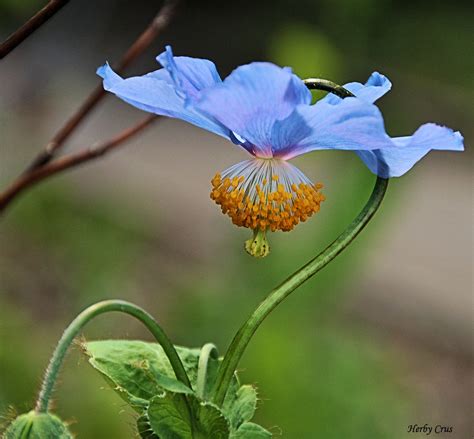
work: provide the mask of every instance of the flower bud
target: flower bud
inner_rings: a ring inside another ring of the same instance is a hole
[[[48,413],[38,413],[34,411],[30,411],[29,413],[18,416],[7,428],[2,437],[4,439],[71,439],[73,438],[72,434],[68,431],[67,427],[63,421],[55,415]]]

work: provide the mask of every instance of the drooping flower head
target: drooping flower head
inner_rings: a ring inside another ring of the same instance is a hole
[[[97,71],[104,80],[104,87],[125,101],[143,110],[162,115],[181,119],[226,138],[246,151],[251,157],[217,174],[212,179],[211,197],[232,220],[234,224],[252,229],[255,237],[246,242],[246,250],[254,256],[262,257],[268,254],[269,247],[265,237],[265,231],[288,231],[318,211],[324,199],[320,183],[314,184],[288,160],[311,151],[323,149],[354,150],[374,174],[384,178],[397,177],[404,174],[431,149],[463,150],[463,139],[460,133],[431,123],[421,126],[412,136],[390,138],[385,131],[383,117],[374,102],[392,88],[390,81],[380,73],[373,73],[365,85],[351,82],[344,87],[356,96],[344,98],[331,94],[313,104],[311,94],[302,80],[292,73],[290,68],[281,68],[271,63],[256,62],[238,67],[223,82],[212,61],[187,57],[174,57],[170,46],[157,58],[163,68],[142,76],[123,79],[106,64]]]

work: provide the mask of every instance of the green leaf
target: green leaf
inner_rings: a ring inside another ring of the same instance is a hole
[[[229,423],[218,407],[213,405],[214,404],[200,402],[196,400],[195,404],[193,404],[193,410],[197,420],[198,438],[200,433],[203,439],[205,438],[214,439],[229,439]]]
[[[191,426],[192,418],[189,407],[183,395],[167,394],[162,397],[158,396],[151,399],[147,412],[147,416],[152,430],[160,439],[193,439]]]
[[[255,389],[249,385],[241,386],[235,373],[223,405],[222,410],[210,403],[199,400],[191,389],[176,379],[172,367],[159,344],[139,341],[113,340],[85,342],[84,349],[89,358],[89,363],[105,377],[112,387],[141,415],[137,421],[137,427],[142,438],[151,439],[189,439],[227,439],[231,431],[237,438],[246,438],[255,431],[260,435],[255,438],[272,437],[262,428],[249,422],[252,418],[256,409],[257,397]],[[186,372],[194,389],[196,389],[200,350],[176,347],[177,352],[183,363]],[[214,386],[219,365],[221,360],[209,357],[205,365],[207,369],[204,378],[202,393],[205,399],[209,398],[211,390]]]
[[[155,379],[157,384],[163,389],[174,393],[193,394],[193,390],[188,387],[180,381],[176,380],[175,378],[171,378],[161,374],[157,371],[154,371],[155,374],[153,378]],[[152,366],[149,368],[153,370]]]
[[[243,385],[234,393],[229,392],[230,396],[225,401],[222,409],[227,418],[228,418],[233,429],[237,429],[241,424],[252,419],[256,410],[257,400],[257,396],[255,388],[250,385]]]
[[[154,397],[151,401],[147,413],[149,424],[154,433],[161,439],[225,439],[229,438],[229,429],[228,422],[217,407],[209,403],[200,402],[196,397],[177,394],[165,394],[167,395]]]
[[[91,341],[84,344],[84,349],[89,358],[89,363],[102,374],[115,390],[130,404],[141,411],[147,404],[150,399],[166,390],[177,393],[192,393],[191,389],[176,379],[172,368],[160,344],[138,341],[118,340]],[[176,347],[179,356],[190,379],[196,379],[199,350]]]
[[[262,427],[254,423],[246,422],[241,425],[238,430],[230,435],[230,439],[267,439],[272,437],[272,434]]]
[[[153,431],[151,427],[150,423],[146,414],[139,416],[136,422],[137,424],[137,429],[139,434],[142,439],[158,439],[158,437]]]

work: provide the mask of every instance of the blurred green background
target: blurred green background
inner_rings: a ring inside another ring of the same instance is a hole
[[[319,152],[294,160],[311,179],[325,183],[327,199],[319,215],[290,234],[271,235],[272,254],[264,260],[252,260],[241,249],[249,231],[234,228],[208,197],[210,178],[245,155],[222,140],[180,122],[164,120],[115,155],[42,184],[17,201],[0,221],[0,412],[29,410],[34,401],[44,368],[61,331],[78,312],[96,300],[118,297],[138,303],[157,317],[175,343],[196,347],[212,340],[223,354],[235,331],[266,293],[338,235],[357,213],[369,195],[374,178],[352,153]],[[292,439],[389,438],[419,437],[405,433],[409,424],[454,425],[454,433],[437,437],[472,438],[472,331],[471,298],[472,236],[469,205],[472,194],[470,151],[462,154],[432,154],[403,179],[393,181],[381,211],[349,250],[299,290],[271,316],[259,330],[241,363],[241,381],[257,384],[261,398],[257,421],[279,436]],[[154,57],[170,42],[176,53],[213,59],[223,76],[242,63],[260,59],[291,66],[302,77],[323,77],[341,83],[366,79],[374,69],[388,75],[395,89],[381,101],[388,131],[394,135],[410,134],[425,121],[436,121],[463,132],[467,144],[472,132],[472,30],[471,2],[360,0],[203,2],[184,2],[173,23],[129,71],[136,74],[155,69]],[[93,71],[106,60],[114,61],[153,16],[160,2],[108,0],[97,2],[73,2],[0,64],[0,182],[3,188],[27,163],[97,81]],[[134,438],[134,416],[95,373],[76,350],[69,356],[58,386],[55,403],[59,416],[74,422],[71,428],[79,438]],[[72,140],[70,150],[106,138],[143,115],[110,96]],[[84,331],[87,338],[150,338],[145,329],[125,316],[101,316]],[[44,2],[0,0],[0,38],[5,37]]]

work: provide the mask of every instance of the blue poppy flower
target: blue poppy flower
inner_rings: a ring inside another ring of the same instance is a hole
[[[408,171],[431,150],[443,150],[464,151],[463,138],[460,132],[455,132],[449,128],[432,123],[426,123],[418,128],[412,136],[396,137],[391,138],[387,136],[382,140],[379,148],[370,150],[364,149],[355,151],[369,169],[375,174],[384,178],[399,177]],[[390,91],[392,84],[386,77],[375,71],[369,78],[365,85],[355,82],[345,84],[344,87],[350,91],[360,99],[371,104]],[[343,100],[339,97],[329,93],[323,100],[337,106]]]
[[[257,240],[250,240],[246,245],[249,252],[257,256],[264,256],[269,252],[264,236],[266,230],[289,230],[318,211],[324,199],[320,184],[314,184],[287,160],[311,151],[324,149],[354,150],[372,172],[383,178],[396,177],[404,174],[431,149],[463,150],[463,139],[460,133],[434,124],[424,124],[412,136],[391,138],[385,131],[383,117],[374,102],[392,88],[390,81],[380,73],[373,73],[366,84],[350,83],[344,86],[356,96],[343,99],[331,94],[313,104],[311,94],[302,80],[292,73],[290,68],[282,68],[267,62],[255,62],[238,67],[225,80],[221,79],[214,64],[208,60],[186,57],[174,57],[171,49],[168,45],[165,51],[156,58],[164,68],[142,76],[123,79],[106,64],[98,70],[106,89],[125,101],[145,111],[184,120],[228,139],[248,152],[252,157],[229,168],[213,177],[211,197],[233,221],[237,225],[253,229]]]

